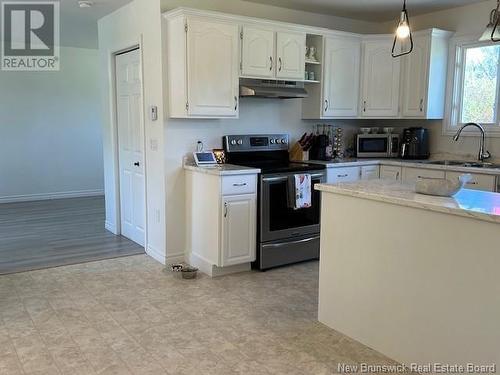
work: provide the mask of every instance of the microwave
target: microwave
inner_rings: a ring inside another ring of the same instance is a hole
[[[399,157],[400,142],[399,135],[395,134],[357,134],[356,149],[358,158],[392,158]]]

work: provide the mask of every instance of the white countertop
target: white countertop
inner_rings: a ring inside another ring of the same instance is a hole
[[[423,160],[382,159],[354,159],[344,159],[328,161],[318,161],[312,160],[306,162],[317,164],[324,165],[328,168],[353,167],[357,166],[378,165],[384,165],[405,167],[440,170],[454,171],[459,172],[492,175],[500,175],[500,168],[485,168],[465,167],[449,165],[443,165],[429,164],[429,160],[421,161]]]
[[[256,174],[260,174],[260,169],[252,168],[241,166],[229,164],[218,165],[214,166],[197,166],[194,164],[185,164],[184,169],[201,173],[209,174],[218,176],[235,175]]]
[[[324,192],[350,196],[406,206],[462,216],[500,224],[500,194],[466,189],[461,190],[458,194],[451,198],[439,197],[417,194],[414,186],[386,180],[369,180],[354,183],[326,184],[319,184],[315,185],[315,189]]]

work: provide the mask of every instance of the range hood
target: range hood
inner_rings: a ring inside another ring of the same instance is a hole
[[[308,97],[308,92],[303,88],[303,83],[284,81],[277,81],[240,79],[240,97],[272,98],[275,99],[300,99]]]

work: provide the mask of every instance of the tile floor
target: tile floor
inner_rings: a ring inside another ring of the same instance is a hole
[[[317,322],[318,262],[312,262],[261,273],[250,272],[214,279],[202,276],[196,280],[182,280],[145,255],[129,257],[17,274],[0,276],[0,374],[120,374],[218,374],[287,374],[316,375],[337,373],[337,363],[355,364],[361,362],[379,364],[393,363],[389,359]]]

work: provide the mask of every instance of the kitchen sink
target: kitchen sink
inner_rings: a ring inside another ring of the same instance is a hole
[[[434,161],[426,162],[426,164],[436,165],[453,166],[468,167],[477,168],[496,169],[500,169],[500,164],[497,164],[485,162],[467,162],[463,161],[443,160],[437,160],[439,161]]]

